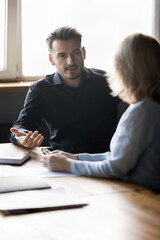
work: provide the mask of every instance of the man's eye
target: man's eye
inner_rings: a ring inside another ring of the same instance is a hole
[[[59,54],[59,58],[65,58],[65,54],[61,54],[60,56]]]
[[[74,51],[74,55],[79,55],[80,53],[80,51],[78,50],[76,51]]]

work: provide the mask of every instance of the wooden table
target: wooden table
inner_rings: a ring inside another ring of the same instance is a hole
[[[0,240],[72,240],[142,240],[160,240],[160,195],[131,184],[124,183],[120,181],[116,181],[103,179],[83,177],[59,177],[57,178],[48,178],[47,181],[51,184],[53,188],[65,188],[66,192],[71,193],[78,197],[78,198],[88,202],[90,204],[84,208],[44,212],[20,215],[16,216],[5,216],[0,213]],[[22,166],[27,167],[39,166],[40,151],[37,147],[32,153],[32,159]]]

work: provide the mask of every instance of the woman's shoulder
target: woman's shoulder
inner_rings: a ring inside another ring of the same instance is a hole
[[[152,125],[157,122],[160,122],[160,104],[153,101],[149,99],[145,99],[143,100],[138,102],[134,104],[131,104],[122,116],[121,121],[122,122],[126,124],[132,125],[148,125],[148,126]]]

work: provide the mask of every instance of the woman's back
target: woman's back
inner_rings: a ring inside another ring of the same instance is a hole
[[[151,189],[160,191],[160,104],[157,103],[149,100],[150,99],[145,99],[138,104],[139,112],[140,115],[142,110],[143,111],[143,115],[142,124],[148,126],[150,126],[145,130],[148,131],[148,136],[149,140],[145,137],[146,138],[142,139],[144,142],[149,141],[148,144],[147,148],[142,152],[138,160],[136,167],[131,171],[124,178],[124,180],[130,181]]]

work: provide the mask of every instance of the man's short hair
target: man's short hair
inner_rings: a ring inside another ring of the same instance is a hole
[[[73,39],[78,39],[80,42],[81,44],[81,40],[82,36],[77,30],[77,29],[67,26],[63,26],[65,27],[58,28],[52,32],[51,33],[46,40],[46,41],[48,48],[49,51],[52,52],[52,45],[53,41],[58,39],[59,40],[67,40],[71,39],[75,38]]]

